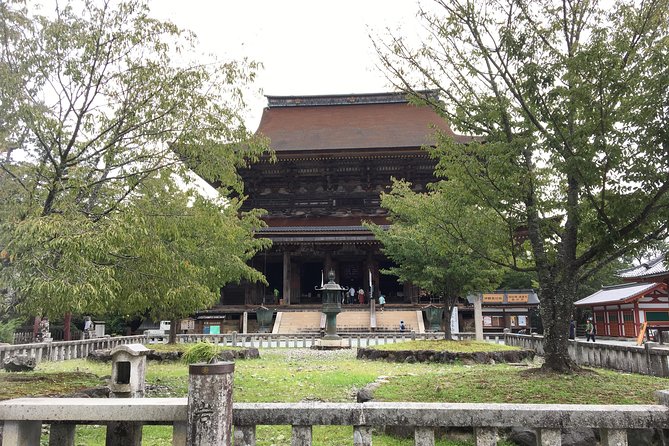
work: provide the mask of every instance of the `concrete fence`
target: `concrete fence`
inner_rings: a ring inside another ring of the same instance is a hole
[[[580,365],[604,368],[626,372],[662,377],[669,377],[669,350],[656,348],[654,343],[647,343],[642,346],[628,346],[599,343],[591,343],[570,339],[568,349],[571,359]],[[505,334],[505,344],[535,350],[538,355],[544,355],[544,336],[534,335]]]
[[[4,421],[3,446],[39,446],[42,424],[51,424],[49,445],[74,445],[76,424],[93,424],[102,425],[124,422],[139,424],[165,424],[174,426],[172,444],[194,446],[215,445],[256,446],[256,427],[262,425],[292,425],[291,445],[309,446],[313,443],[312,432],[314,425],[352,426],[352,444],[359,446],[372,445],[373,434],[385,426],[414,426],[414,445],[429,446],[435,445],[435,431],[440,428],[457,427],[473,427],[477,446],[497,445],[498,430],[518,426],[536,430],[539,446],[556,446],[561,444],[561,429],[590,428],[600,429],[601,437],[600,446],[626,446],[628,429],[669,429],[669,391],[657,392],[659,405],[565,405],[519,404],[395,403],[231,403],[233,367],[220,364],[190,366],[188,398],[117,398],[113,399],[59,398],[16,399],[0,402],[0,420]],[[138,446],[142,442],[140,437],[136,443],[124,442],[124,446]],[[115,441],[108,428],[107,445]],[[216,369],[224,370],[218,377]]]

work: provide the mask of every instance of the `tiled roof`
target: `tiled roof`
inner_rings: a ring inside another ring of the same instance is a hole
[[[577,306],[589,306],[607,303],[620,303],[642,297],[648,293],[658,288],[663,288],[667,286],[662,283],[633,283],[631,284],[626,284],[603,287],[601,290],[574,303]]]
[[[276,151],[310,151],[352,149],[362,150],[367,149],[416,148],[434,143],[433,133],[438,129],[462,142],[471,141],[470,137],[455,134],[444,120],[429,107],[412,105],[399,94],[377,94],[375,95],[362,95],[305,97],[268,97],[270,106],[265,109],[257,132],[269,137],[271,147]]]
[[[640,265],[625,269],[618,272],[618,276],[622,278],[638,278],[655,276],[660,275],[665,275],[669,273],[665,259],[666,255],[662,254]]]

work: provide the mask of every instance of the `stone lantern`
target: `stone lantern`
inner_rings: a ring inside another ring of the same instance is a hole
[[[433,305],[429,305],[424,308],[429,329],[427,330],[435,332],[441,330],[441,324],[444,312],[444,308]]]
[[[274,311],[265,307],[266,306],[262,306],[256,309],[256,315],[259,327],[258,332],[262,333],[266,333],[270,331],[269,327],[272,321]]]
[[[130,344],[128,345],[120,345],[113,349],[111,353],[112,359],[112,378],[110,382],[111,397],[120,398],[140,398],[144,396],[145,388],[146,359],[151,350],[140,344]]]
[[[330,270],[328,274],[328,283],[324,284],[321,288],[316,287],[315,289],[322,292],[322,311],[326,316],[326,323],[325,336],[316,342],[315,347],[323,349],[332,348],[344,348],[348,347],[345,340],[337,335],[336,322],[336,317],[341,311],[341,305],[343,293],[347,291],[334,281],[335,275],[334,270]]]

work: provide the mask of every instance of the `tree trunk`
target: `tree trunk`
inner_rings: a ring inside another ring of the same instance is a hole
[[[568,352],[569,338],[569,324],[572,317],[576,286],[576,281],[570,278],[560,282],[554,281],[542,285],[540,292],[540,306],[542,321],[544,328],[544,340],[545,362],[542,368],[559,373],[568,373],[579,368],[570,357]]]
[[[451,321],[453,309],[457,301],[457,297],[450,297],[444,296],[444,310],[442,318],[443,318],[444,330],[445,335],[444,340],[452,340]]]
[[[176,327],[178,320],[174,319],[170,321],[170,328],[169,333],[168,344],[176,344],[176,341],[177,327]]]
[[[37,337],[39,332],[39,328],[41,320],[41,317],[39,316],[35,316],[34,320],[33,329],[33,341],[37,341]]]

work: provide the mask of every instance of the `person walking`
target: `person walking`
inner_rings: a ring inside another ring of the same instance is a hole
[[[365,300],[365,294],[363,289],[361,287],[358,291],[358,300],[359,304],[363,305]]]
[[[349,297],[348,302],[349,304],[353,304],[355,303],[355,299],[356,291],[354,286],[351,286],[349,289]]]
[[[385,300],[385,296],[382,294],[380,294],[379,299],[379,304],[381,311],[384,311]]]
[[[594,344],[595,341],[596,329],[594,324],[592,320],[592,318],[588,318],[585,331],[586,331],[586,342],[589,342],[591,339]]]

